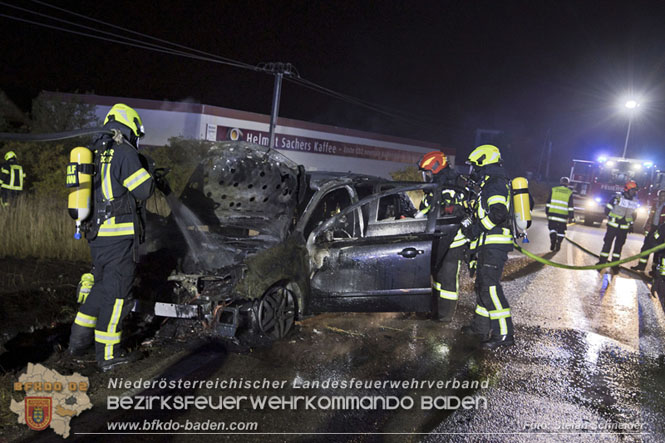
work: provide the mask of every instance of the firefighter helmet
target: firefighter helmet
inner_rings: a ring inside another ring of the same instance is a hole
[[[16,158],[16,154],[12,151],[9,151],[5,154],[4,159],[6,161],[8,161],[13,158]]]
[[[140,117],[134,109],[122,103],[118,103],[112,107],[106,116],[104,123],[105,125],[110,121],[115,121],[124,125],[130,128],[132,132],[138,139],[145,135],[144,128]]]
[[[637,190],[638,186],[636,182],[632,180],[631,180],[627,182],[626,182],[624,187],[624,191],[628,191],[632,189],[633,189]]]
[[[496,164],[501,162],[501,155],[499,150],[496,146],[492,145],[481,145],[476,148],[469,154],[468,158],[467,163],[478,167],[482,167],[486,166],[490,164]]]
[[[564,186],[565,186],[569,185],[570,181],[568,177],[561,177],[560,180],[560,184]]]
[[[434,174],[438,173],[442,170],[448,165],[447,158],[443,152],[437,151],[431,151],[433,152],[426,153],[419,162],[418,166],[421,171],[430,171]]]

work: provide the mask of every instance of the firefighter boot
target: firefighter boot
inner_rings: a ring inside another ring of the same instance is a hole
[[[561,242],[562,244],[563,237],[561,237],[557,236],[557,237],[554,250],[557,251],[559,251],[561,247]]]
[[[142,355],[138,352],[121,352],[119,355],[111,359],[102,361],[103,362],[98,363],[99,368],[102,372],[106,372],[114,369],[119,366],[135,362],[141,359]]]
[[[510,346],[514,345],[514,336],[510,334],[506,335],[498,335],[490,337],[489,340],[483,341],[481,344],[481,348],[487,350],[493,350],[503,346]]]
[[[596,264],[597,265],[599,265],[607,263],[607,260],[603,257],[601,255],[601,258],[599,260]],[[600,268],[596,270],[603,275],[606,271],[606,268]]]
[[[555,232],[551,232],[550,235],[551,244],[550,247],[550,251],[554,251],[556,246],[557,240],[557,236]]]
[[[641,261],[636,265],[631,267],[630,269],[636,271],[645,271],[646,267],[646,262],[641,262]]]
[[[74,323],[72,326],[70,335],[68,351],[66,352],[73,357],[79,357],[85,355],[90,350],[91,350],[94,339],[94,331],[92,328],[84,327]]]
[[[448,323],[452,321],[455,313],[457,302],[456,300],[449,300],[438,296],[438,320],[444,323]]]
[[[461,327],[461,334],[467,337],[477,340],[481,343],[485,341],[489,338],[489,332],[484,333],[475,328],[473,325],[465,325]]]

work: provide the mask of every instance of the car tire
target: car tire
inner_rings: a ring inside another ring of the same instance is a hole
[[[280,284],[272,287],[262,296],[257,309],[257,320],[261,333],[274,340],[282,338],[288,334],[292,328],[295,322],[296,310],[296,298],[293,292],[285,285]]]

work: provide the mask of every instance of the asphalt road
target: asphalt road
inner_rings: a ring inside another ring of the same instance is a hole
[[[492,352],[480,351],[473,341],[460,335],[458,329],[470,319],[476,303],[467,274],[462,275],[462,300],[452,323],[445,324],[412,314],[325,314],[303,320],[288,338],[268,346],[246,347],[200,339],[174,344],[115,377],[131,383],[140,380],[239,382],[237,387],[156,388],[111,387],[105,375],[92,392],[96,408],[73,420],[71,441],[88,440],[96,433],[105,441],[195,441],[212,438],[183,427],[207,422],[256,423],[256,429],[241,432],[217,430],[213,438],[228,441],[430,441],[664,441],[665,433],[665,316],[643,281],[624,271],[613,277],[594,271],[575,271],[540,265],[513,252],[503,282],[516,326],[516,346]],[[221,410],[205,408],[170,409],[158,403],[149,409],[109,409],[108,396],[145,397],[201,396],[219,404],[219,395],[232,400]],[[581,265],[596,263],[596,259],[566,241],[559,253],[549,253],[549,240],[542,212],[537,210],[526,248],[558,262]],[[600,251],[604,229],[571,225],[567,235],[590,250]],[[623,255],[639,252],[643,237],[631,233]],[[138,430],[109,430],[109,423],[138,423]],[[249,397],[265,398],[274,404],[252,405]],[[26,434],[25,440],[38,436],[47,441],[53,434]],[[243,382],[278,385],[252,387],[242,386]],[[381,405],[382,400],[396,403],[396,407]],[[296,404],[293,396],[304,397]]]

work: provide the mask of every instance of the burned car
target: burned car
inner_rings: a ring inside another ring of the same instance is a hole
[[[407,191],[435,192],[436,184],[388,181],[379,178],[343,173],[308,172],[276,151],[243,142],[225,142],[214,145],[198,165],[179,198],[169,197],[172,213],[168,218],[153,221],[148,228],[151,239],[143,262],[154,266],[150,272],[142,272],[137,309],[159,316],[201,319],[213,330],[224,336],[234,336],[240,327],[279,339],[289,332],[297,318],[317,313],[338,311],[361,312],[430,312],[437,307],[431,290],[430,273],[431,250],[435,235],[451,241],[459,227],[460,219],[430,210],[426,217],[416,218],[416,209],[407,195]]]

